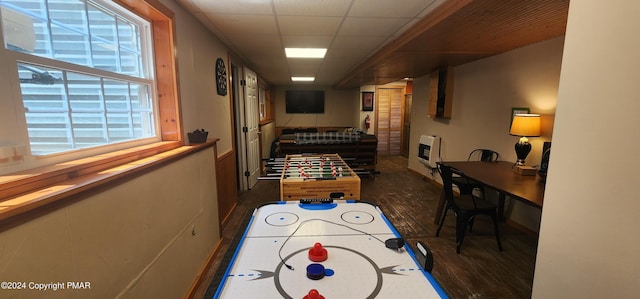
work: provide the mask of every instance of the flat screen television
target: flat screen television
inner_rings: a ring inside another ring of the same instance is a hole
[[[287,90],[285,95],[286,105],[286,113],[291,114],[320,114],[324,113],[324,91],[320,90]]]

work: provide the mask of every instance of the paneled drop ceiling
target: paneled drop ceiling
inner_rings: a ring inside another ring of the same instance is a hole
[[[352,88],[372,84],[384,84],[408,77],[420,77],[442,66],[455,66],[563,35],[565,31],[569,0],[194,0],[178,0],[269,84],[282,86],[310,83],[291,83],[291,76],[316,76],[314,85],[341,88]],[[285,47],[311,48],[326,47],[328,51],[324,59],[286,59],[284,52]]]

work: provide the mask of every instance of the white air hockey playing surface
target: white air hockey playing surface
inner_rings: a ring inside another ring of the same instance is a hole
[[[285,201],[264,205],[255,210],[245,231],[217,288],[214,298],[313,298],[308,292],[315,290],[324,298],[447,298],[445,293],[430,274],[419,266],[411,249],[406,245],[398,250],[388,248],[384,245],[385,240],[401,237],[379,208],[366,202],[344,200],[324,203],[301,203],[293,201]],[[327,252],[326,260],[318,262],[310,261],[309,250],[319,242]],[[314,264],[312,275],[307,272],[307,267]],[[319,267],[325,271],[316,272]]]

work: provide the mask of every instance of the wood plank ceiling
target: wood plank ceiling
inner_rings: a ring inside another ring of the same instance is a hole
[[[396,40],[383,48],[337,83],[337,88],[351,88],[368,84],[384,84],[408,77],[419,77],[441,67],[456,66],[563,35],[566,27],[569,1],[529,0],[468,0],[466,1],[448,1]]]

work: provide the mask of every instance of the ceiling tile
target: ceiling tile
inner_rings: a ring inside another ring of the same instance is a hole
[[[319,68],[317,76],[319,77],[323,77],[328,75],[329,74],[342,74],[342,78],[346,73],[347,72],[351,70],[351,68],[352,62],[348,60],[339,60],[341,63],[324,64]]]
[[[322,73],[321,75],[316,76],[316,78],[315,83],[322,86],[330,86],[334,84],[335,82],[335,78],[340,78],[344,77],[347,72],[343,71],[335,71],[334,69],[334,71],[326,73]]]
[[[333,36],[327,36],[305,35],[282,35],[282,44],[285,48],[289,47],[312,48],[329,48],[333,40]]]
[[[338,35],[347,36],[387,36],[395,32],[410,20],[409,18],[369,18],[351,17],[346,19],[339,30]]]
[[[320,1],[316,0],[273,0],[276,12],[280,16],[288,15],[291,16],[336,16],[340,17],[345,16],[353,0],[324,0]]]
[[[286,58],[284,54],[282,49],[267,48],[255,47],[248,48],[246,47],[242,47],[243,51],[241,52],[244,56],[253,61],[260,57],[263,57],[270,60],[275,60],[283,62]]]
[[[301,35],[334,36],[342,21],[342,18],[338,17],[312,17],[290,16],[278,16],[278,23],[281,35]]]
[[[339,49],[366,49],[369,51],[378,47],[386,40],[386,36],[339,36],[333,41],[332,48]]]
[[[207,17],[211,19],[212,23],[220,29],[225,35],[244,34],[261,34],[265,35],[270,34],[274,35],[278,34],[278,30],[274,16],[266,15],[253,15],[231,14],[212,14],[206,13]]]
[[[335,65],[335,64],[339,65],[344,63],[352,65],[355,63],[360,61],[367,57],[371,53],[367,50],[353,49],[331,49],[327,54],[325,58],[325,65]]]
[[[239,13],[246,14],[266,14],[268,15],[273,14],[273,9],[271,4],[271,0],[199,0],[191,0],[188,2],[192,2],[199,7],[201,11],[208,13],[223,14],[235,14]],[[186,0],[182,0],[182,2],[187,2]]]
[[[322,59],[288,59],[287,62],[290,72],[292,76],[314,76],[322,63]]]
[[[267,57],[259,57],[253,60],[256,67],[258,67],[264,69],[264,70],[273,72],[274,74],[283,73],[284,73],[285,77],[289,77],[289,69],[286,63],[280,63],[276,60],[270,59]]]
[[[229,38],[233,44],[240,48],[261,51],[265,51],[265,54],[267,54],[271,51],[278,51],[284,58],[284,51],[281,44],[279,35],[271,35],[273,34],[261,35],[252,34],[248,35],[231,35]]]
[[[349,12],[349,16],[366,17],[378,17],[382,18],[391,17],[395,18],[400,17],[412,18],[418,15],[435,0],[406,0],[400,1],[378,0],[355,0]]]

